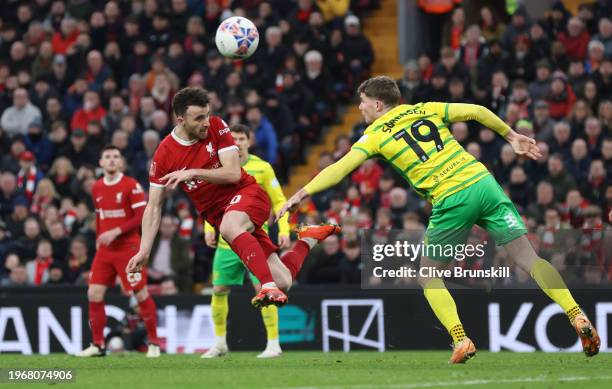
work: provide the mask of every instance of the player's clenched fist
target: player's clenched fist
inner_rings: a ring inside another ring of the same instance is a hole
[[[145,254],[139,251],[139,252],[131,258],[126,268],[126,272],[129,273],[135,273],[140,272],[146,263],[147,257]]]

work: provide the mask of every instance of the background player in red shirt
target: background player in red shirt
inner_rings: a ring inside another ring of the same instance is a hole
[[[140,308],[140,314],[145,324],[149,343],[147,357],[159,357],[160,353],[157,334],[156,306],[146,287],[146,269],[129,274],[124,271],[130,258],[138,251],[140,239],[139,229],[146,204],[145,195],[141,185],[134,179],[123,174],[123,158],[119,149],[114,146],[106,146],[102,152],[99,164],[104,173],[103,177],[96,181],[92,188],[92,192],[96,213],[97,250],[89,276],[89,285],[88,290],[90,326],[94,342],[88,347],[76,355],[82,357],[105,356],[105,348],[103,330],[106,324],[106,316],[104,308],[104,298],[107,288],[115,285],[117,275],[119,275],[124,290],[134,292]]]
[[[178,92],[174,98],[172,104],[176,119],[176,127],[160,144],[154,155],[149,173],[150,179],[149,201],[144,212],[140,250],[131,260],[126,269],[130,273],[140,271],[146,263],[150,254],[152,244],[160,223],[165,188],[175,189],[178,184],[188,194],[200,214],[217,229],[248,268],[262,284],[261,290],[251,301],[257,307],[273,304],[279,306],[286,304],[287,298],[284,291],[290,287],[311,247],[331,234],[339,232],[339,227],[331,225],[304,227],[298,234],[300,241],[280,259],[276,252],[278,248],[261,228],[270,217],[271,204],[268,196],[252,177],[241,168],[238,149],[227,125],[220,117],[211,116],[207,90],[195,87],[187,87]]]

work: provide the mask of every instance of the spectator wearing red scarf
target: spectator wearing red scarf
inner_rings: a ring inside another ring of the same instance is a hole
[[[53,260],[53,256],[52,247],[49,241],[44,239],[39,241],[36,251],[37,255],[35,259],[30,261],[26,264],[26,269],[29,282],[38,286],[46,283],[49,277],[49,268]]]
[[[549,108],[550,117],[555,120],[559,120],[567,117],[570,113],[574,103],[576,101],[576,97],[571,87],[567,81],[567,78],[564,73],[560,71],[556,71],[553,75],[552,81],[546,98]]]

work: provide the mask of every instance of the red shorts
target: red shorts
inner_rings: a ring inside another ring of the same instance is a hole
[[[147,283],[146,267],[139,273],[132,273],[128,275],[125,270],[130,259],[138,252],[139,248],[138,244],[133,243],[129,243],[116,247],[99,246],[94,258],[91,270],[89,274],[89,284],[99,284],[111,287],[115,286],[116,276],[119,275],[123,287],[125,291],[138,291],[145,287]]]
[[[209,216],[208,221],[213,226],[218,229],[225,214],[230,211],[240,211],[246,213],[256,228],[252,234],[258,241],[267,257],[279,249],[270,239],[268,235],[261,227],[267,222],[270,217],[271,207],[271,202],[267,193],[256,183],[252,183],[238,191],[221,212],[217,212]]]

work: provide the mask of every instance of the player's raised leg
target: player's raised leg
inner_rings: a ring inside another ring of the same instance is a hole
[[[319,225],[298,227],[298,240],[292,249],[287,251],[281,258],[272,247],[276,247],[270,240],[267,234],[260,230],[256,231],[254,235],[263,247],[269,252],[268,263],[279,288],[286,291],[291,287],[293,281],[297,276],[308,253],[317,243],[325,239],[330,235],[340,233],[341,229],[339,226],[332,224],[323,224]],[[253,305],[257,307],[263,307],[275,303],[266,298],[266,292],[263,288],[252,301]]]
[[[434,274],[434,272],[423,272],[424,276],[418,278],[420,286],[423,288],[425,297],[436,316],[446,329],[452,338],[453,342],[453,353],[448,363],[464,363],[475,355],[476,349],[472,341],[466,335],[458,314],[455,302],[445,285],[443,279],[433,276],[428,278],[427,274]],[[420,267],[438,270],[446,269],[451,262],[444,262],[423,256],[420,262]]]
[[[76,354],[77,357],[96,357],[105,356],[106,352],[103,331],[106,324],[106,319],[104,298],[107,287],[101,284],[90,284],[88,288],[87,294],[89,302],[89,323],[92,334],[92,342],[90,346],[81,351]]]
[[[575,329],[582,343],[583,349],[585,354],[590,357],[596,355],[599,351],[600,343],[600,339],[595,328],[587,317],[577,304],[558,271],[547,261],[539,257],[527,239],[524,235],[504,245],[510,258],[516,262],[519,267],[530,274],[542,290],[565,311],[571,324]]]
[[[258,241],[251,233],[257,229],[246,212],[239,210],[231,210],[226,212],[220,224],[219,230],[221,234],[249,270],[259,279],[262,284],[262,289],[260,293],[264,294],[267,300],[276,305],[284,305],[287,300],[285,293],[279,289],[273,277],[269,267],[266,254]],[[245,199],[239,199],[246,202]]]

